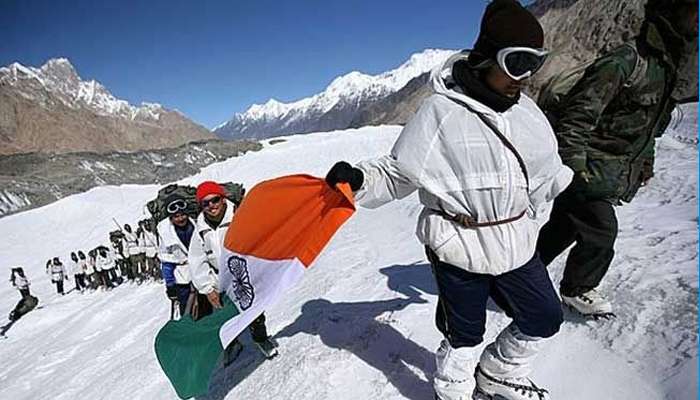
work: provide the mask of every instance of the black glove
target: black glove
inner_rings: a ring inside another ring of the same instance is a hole
[[[353,191],[357,191],[361,188],[364,181],[364,174],[360,169],[353,167],[348,163],[344,161],[339,161],[329,171],[325,179],[328,185],[334,188],[337,183],[348,183]]]
[[[177,290],[175,286],[167,286],[166,289],[166,293],[168,298],[172,300],[177,300],[178,298],[177,294]]]

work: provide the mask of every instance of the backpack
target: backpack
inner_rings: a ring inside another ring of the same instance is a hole
[[[168,217],[166,200],[171,196],[176,194],[185,199],[187,206],[185,212],[190,218],[195,219],[202,209],[196,201],[196,188],[191,186],[187,186],[172,184],[160,189],[155,199],[148,202],[146,206],[151,216],[151,226],[156,227],[160,222]],[[236,183],[228,182],[222,184],[226,193],[225,197],[237,207],[241,202],[245,194],[245,190],[242,184]],[[152,232],[156,232],[155,228]]]
[[[119,242],[125,237],[123,232],[120,230],[114,230],[109,233],[110,242]]]
[[[571,68],[564,70],[550,78],[543,86],[538,97],[537,102],[538,106],[544,111],[548,119],[553,123],[552,114],[558,111],[562,102],[581,79],[587,70],[598,58],[594,58]],[[644,58],[640,56],[636,46],[630,43],[626,43],[621,46],[628,46],[634,50],[636,57],[636,62],[633,70],[628,79],[624,85],[625,88],[634,86],[640,82],[646,74],[648,63]]]

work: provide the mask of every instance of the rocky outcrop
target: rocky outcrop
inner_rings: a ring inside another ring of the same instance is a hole
[[[0,217],[44,205],[69,195],[82,192],[101,185],[138,184],[164,184],[198,173],[202,167],[251,151],[258,151],[262,147],[258,142],[209,140],[208,141],[192,142],[173,149],[132,152],[115,152],[104,154],[89,152],[58,154],[34,153],[0,156]]]
[[[599,54],[606,51],[635,36],[641,27],[646,0],[538,0],[528,7],[540,20],[546,32],[546,40],[545,47],[552,50],[552,54],[543,69],[534,76],[525,92],[535,98],[543,84],[556,73],[594,58]],[[389,97],[372,103],[360,111],[352,123],[353,127],[368,125],[395,124],[405,124],[410,116],[416,111],[422,100],[430,94],[429,87],[420,84],[429,80],[426,73],[410,82],[406,87]],[[674,94],[675,99],[698,98],[698,47],[697,40],[689,45],[688,55],[683,61],[678,86]]]
[[[138,107],[116,98],[99,82],[82,80],[67,59],[52,59],[40,68],[26,67],[17,63],[0,69],[0,155],[34,152],[62,153],[80,151],[104,152],[115,151],[135,151],[179,146],[190,141],[215,138],[213,134],[203,127],[194,123],[177,111],[168,110],[157,104],[145,103]]]

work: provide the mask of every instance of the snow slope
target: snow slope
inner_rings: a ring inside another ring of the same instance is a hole
[[[376,210],[361,210],[342,228],[299,286],[267,313],[268,328],[281,345],[281,356],[265,363],[249,344],[235,365],[215,373],[208,399],[432,399],[430,377],[435,368],[433,354],[441,337],[433,325],[436,291],[426,259],[413,233],[420,208],[416,195]],[[675,400],[697,398],[697,215],[697,146],[677,140],[672,133],[659,141],[657,175],[632,204],[618,209],[621,229],[616,258],[603,285],[617,306],[618,320],[594,323],[571,316],[537,363],[533,377],[559,400]],[[112,217],[122,222],[133,222],[143,214],[143,203],[157,192],[158,186],[101,187],[37,209],[0,219],[2,273],[8,275],[10,265],[23,264],[44,307],[27,315],[8,331],[8,339],[0,341],[0,399],[170,399],[177,398],[158,366],[152,349],[155,334],[168,318],[169,308],[162,285],[122,286],[110,292],[56,296],[42,269],[46,259],[56,255],[66,260],[70,250],[88,248],[106,240]],[[340,158],[352,162],[386,153],[400,131],[399,127],[379,127],[345,131],[293,136],[259,151],[213,165],[183,182],[194,184],[205,179],[241,181],[249,187],[260,180],[300,171],[321,176]],[[490,341],[508,322],[502,312],[490,305],[486,341]],[[0,285],[0,311],[9,312],[19,297],[7,283]],[[555,282],[561,277],[563,257],[550,270]]]

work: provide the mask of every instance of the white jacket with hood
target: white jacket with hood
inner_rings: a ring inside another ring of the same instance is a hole
[[[83,270],[86,275],[91,275],[95,273],[94,265],[90,263],[87,259],[79,259],[79,264]]]
[[[160,243],[158,251],[160,261],[164,263],[172,263],[177,265],[174,271],[174,275],[176,280],[176,284],[189,284],[191,280],[188,259],[188,254],[189,250],[181,241],[177,235],[174,227],[169,218],[166,218],[158,224],[157,229],[160,239]],[[190,248],[196,234],[196,226],[190,244]],[[190,218],[189,222],[194,224]]]
[[[107,271],[116,267],[114,259],[110,250],[105,250],[105,256],[102,256],[101,252],[98,251],[96,254],[96,269],[99,271]]]
[[[190,248],[189,259],[192,276],[192,281],[194,285],[200,293],[208,294],[213,291],[219,291],[218,273],[219,267],[219,259],[222,253],[223,245],[226,233],[234,215],[235,205],[226,199],[226,211],[220,225],[215,230],[206,222],[204,212],[200,213],[196,221],[195,230]]]
[[[65,279],[66,275],[67,275],[66,270],[63,264],[59,262],[59,264],[55,264],[52,262],[50,269],[51,278],[53,283],[59,282]]]
[[[18,274],[14,274],[14,281],[11,280],[14,286],[19,290],[24,290],[29,289],[30,284],[27,278]]]
[[[129,232],[124,229],[124,250],[125,256],[130,256],[137,255],[143,252],[139,242],[139,238],[135,231]]]
[[[420,108],[404,128],[389,155],[370,161],[362,162],[358,166],[364,173],[364,186],[355,194],[358,204],[370,208],[375,208],[395,199],[403,198],[417,190],[424,208],[420,214],[416,233],[420,241],[431,248],[442,261],[475,273],[499,275],[524,265],[534,254],[540,223],[536,218],[538,213],[550,209],[544,206],[567,187],[573,175],[570,169],[562,164],[554,134],[544,114],[530,98],[522,94],[518,102],[505,112],[499,113],[461,92],[458,88],[448,89],[445,80],[449,82],[453,63],[467,56],[459,52],[431,72],[432,95],[425,99]],[[525,216],[513,222],[490,227],[466,228],[445,218],[437,210],[444,210],[451,215],[459,214],[468,215],[480,222],[492,222],[512,218],[527,210]],[[465,103],[493,122],[518,151],[524,160],[529,175],[529,188],[516,157],[484,122],[455,99]]]

